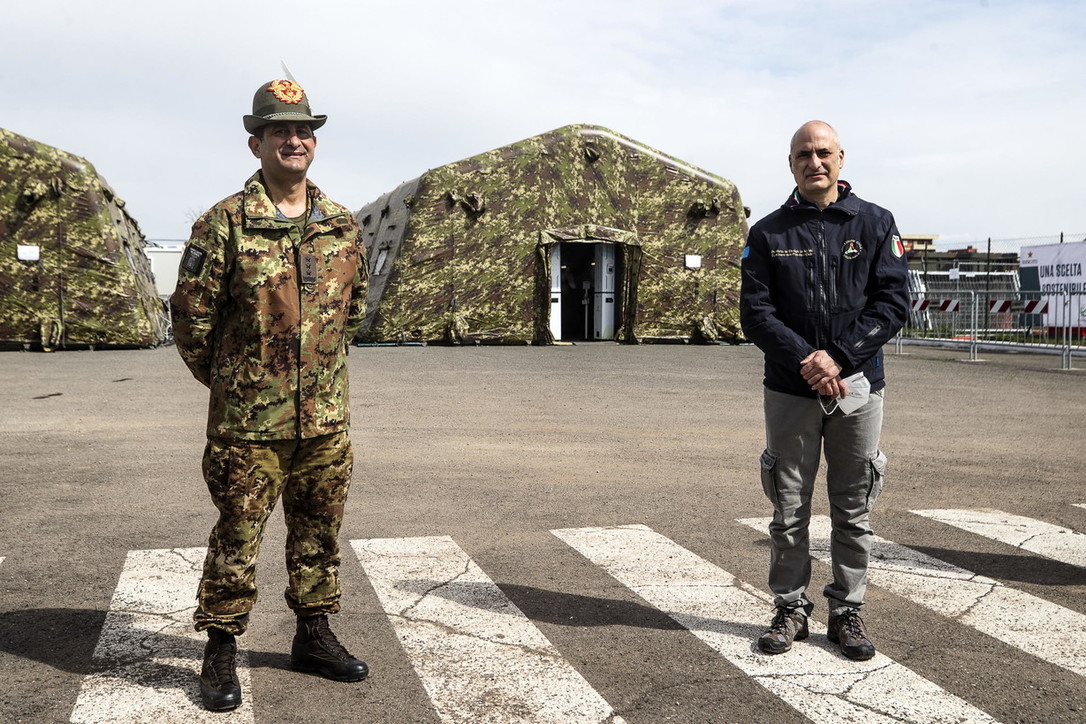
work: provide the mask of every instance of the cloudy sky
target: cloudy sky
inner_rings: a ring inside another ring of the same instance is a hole
[[[238,2],[234,0],[32,0],[5,6],[5,41],[0,46],[0,126],[87,158],[117,191],[150,239],[185,239],[194,216],[238,188],[257,165],[247,149],[241,121],[259,84],[282,76],[282,60],[308,92],[315,112],[329,115],[310,175],[330,196],[354,209],[431,168],[572,123],[591,123],[612,129],[735,182],[754,220],[774,209],[793,187],[786,160],[789,136],[805,120],[821,118],[838,127],[846,153],[844,173],[859,195],[891,209],[905,234],[939,234],[942,247],[988,238],[1015,239],[1086,233],[1086,2],[1067,0],[825,0],[817,3],[794,0],[337,0]]]

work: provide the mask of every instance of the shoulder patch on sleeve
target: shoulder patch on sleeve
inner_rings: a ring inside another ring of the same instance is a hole
[[[892,236],[891,243],[892,241],[891,250],[895,257],[900,257],[904,255],[905,251],[901,238],[896,234]]]
[[[208,252],[202,248],[190,242],[186,247],[181,262],[181,268],[195,275],[199,275],[207,257]]]

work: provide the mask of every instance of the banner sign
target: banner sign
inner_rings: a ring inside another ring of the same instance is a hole
[[[1020,271],[1021,291],[1027,294],[1031,292],[1040,293],[1039,300],[1047,303],[1047,310],[1043,313],[1044,324],[1050,327],[1086,327],[1086,247],[1086,241],[1069,243],[1022,247],[1020,251]],[[1070,296],[1070,310],[1065,306],[1065,299],[1059,292],[1068,292]]]

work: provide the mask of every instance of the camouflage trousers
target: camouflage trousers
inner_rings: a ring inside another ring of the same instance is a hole
[[[209,439],[203,457],[203,474],[219,517],[210,535],[194,620],[197,631],[213,627],[238,635],[246,630],[249,614],[257,600],[256,563],[266,525],[281,495],[286,526],[287,605],[300,616],[338,612],[341,591],[338,578],[340,559],[338,538],[353,465],[353,451],[347,432],[307,439],[259,442]]]

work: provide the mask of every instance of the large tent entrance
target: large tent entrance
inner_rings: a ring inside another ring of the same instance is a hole
[[[549,290],[540,321],[545,321],[549,341],[627,340],[631,337],[636,295],[636,280],[640,257],[640,248],[634,233],[589,225],[572,229],[543,232],[540,259],[545,264]]]
[[[552,289],[550,328],[556,340],[569,341],[594,340],[613,340],[615,335],[615,290],[616,266],[614,245],[607,243],[568,243],[554,244],[551,251]]]

